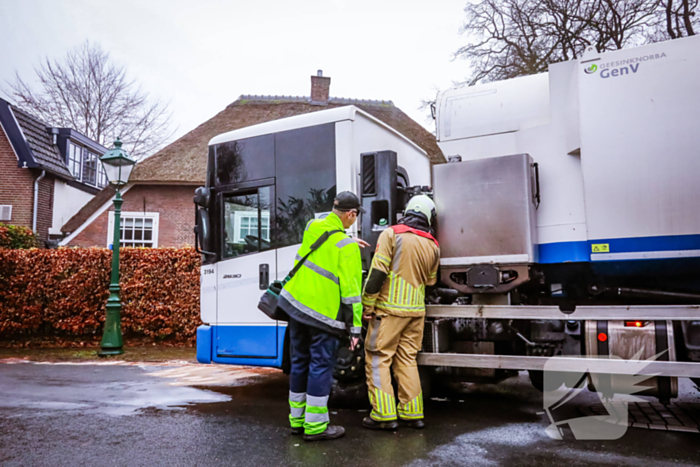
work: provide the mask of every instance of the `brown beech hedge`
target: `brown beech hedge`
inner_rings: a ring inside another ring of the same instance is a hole
[[[111,268],[111,250],[98,248],[76,249],[61,248],[56,250],[36,249],[24,250],[0,248],[0,338],[7,339],[41,336],[80,336],[101,333],[104,320]],[[122,304],[122,330],[126,336],[142,336],[186,342],[194,341],[197,327],[201,324],[199,309],[199,277],[200,257],[192,247],[147,249],[124,248],[120,250],[120,280]]]

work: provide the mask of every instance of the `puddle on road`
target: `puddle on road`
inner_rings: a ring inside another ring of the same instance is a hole
[[[218,386],[238,386],[253,378],[271,374],[279,374],[280,370],[268,368],[248,367],[228,365],[215,365],[211,364],[203,365],[197,365],[189,364],[172,368],[160,369],[152,371],[146,366],[141,367],[152,376],[173,379],[169,384],[176,386],[205,386],[209,387]]]
[[[463,463],[465,458],[469,459],[469,465],[488,466],[501,464],[497,459],[493,459],[493,452],[511,448],[519,449],[528,448],[536,444],[545,442],[549,439],[542,429],[540,423],[521,423],[517,424],[510,424],[500,427],[493,427],[473,432],[466,433],[458,436],[451,442],[440,446],[429,453],[427,459],[417,460],[411,463],[409,467],[420,467],[428,465],[459,465]]]
[[[114,361],[85,363],[60,362],[56,363],[19,361],[2,361],[4,368],[0,373],[0,409],[9,409],[8,416],[42,416],[57,411],[78,411],[82,414],[91,413],[117,416],[132,415],[148,410],[183,410],[186,406],[231,401],[231,396],[207,389],[201,389],[191,386],[222,387],[240,386],[262,375],[278,372],[274,370],[224,365],[202,365],[183,362],[139,363]]]

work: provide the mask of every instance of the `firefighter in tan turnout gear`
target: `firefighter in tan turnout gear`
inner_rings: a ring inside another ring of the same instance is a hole
[[[438,243],[433,236],[432,229],[436,214],[435,205],[428,196],[418,195],[410,200],[398,225],[388,228],[380,235],[368,278],[362,296],[363,316],[370,321],[366,339],[366,374],[372,408],[371,414],[363,420],[363,426],[372,429],[395,430],[398,426],[397,418],[413,428],[423,428],[423,402],[416,357],[421,347],[424,325],[425,307],[424,303],[425,287],[436,283],[440,252]],[[398,404],[392,387],[390,367],[398,384]]]

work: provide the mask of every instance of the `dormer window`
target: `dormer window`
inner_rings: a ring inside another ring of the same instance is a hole
[[[92,185],[97,185],[97,156],[93,153],[87,150],[83,150],[83,159],[82,182]]]
[[[89,185],[95,186],[101,188],[107,185],[106,175],[103,168],[98,155],[86,148],[78,145],[71,141],[68,143],[67,160],[67,164],[71,173],[77,180]]]
[[[69,143],[68,158],[68,167],[72,175],[79,180],[81,179],[82,155],[82,148],[72,143]]]

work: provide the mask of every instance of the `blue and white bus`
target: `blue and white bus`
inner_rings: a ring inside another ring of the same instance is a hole
[[[197,361],[276,367],[282,367],[286,323],[273,321],[257,309],[258,300],[271,281],[284,278],[291,269],[308,220],[331,211],[335,193],[347,190],[360,194],[368,213],[347,232],[354,236],[361,236],[372,243],[383,229],[395,221],[396,187],[430,184],[430,163],[425,151],[403,135],[355,106],[345,106],[260,124],[219,135],[210,141],[206,187],[198,191],[198,229],[205,230],[200,247],[205,252],[201,273],[201,319],[206,324],[199,328],[197,336]],[[363,251],[363,263],[368,269],[371,251]],[[364,163],[365,180],[360,179]]]

